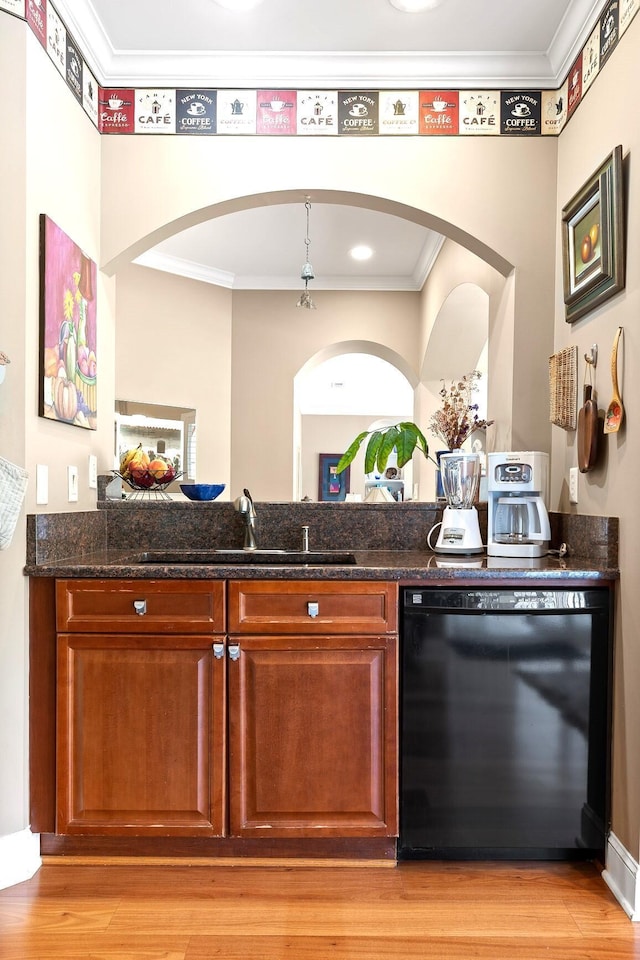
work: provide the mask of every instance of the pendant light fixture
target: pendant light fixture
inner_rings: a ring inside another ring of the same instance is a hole
[[[314,279],[314,275],[313,268],[309,260],[309,249],[310,245],[309,228],[311,203],[308,195],[305,199],[306,221],[305,250],[305,261],[302,267],[301,273],[301,277],[304,281],[305,287],[296,305],[296,306],[311,309],[316,309],[316,305],[313,301],[310,293],[308,289],[308,281]]]

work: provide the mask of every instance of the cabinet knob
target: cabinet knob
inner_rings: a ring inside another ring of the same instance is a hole
[[[142,616],[146,614],[147,610],[146,608],[147,604],[146,600],[134,600],[133,603],[134,609],[137,615]]]
[[[237,661],[240,657],[240,644],[229,644],[228,649],[229,658],[233,661]]]
[[[212,646],[213,650],[213,654],[215,659],[222,659],[224,656],[224,652],[225,646],[223,642],[215,642]]]
[[[307,602],[308,615],[312,618],[316,618],[319,614],[319,603],[315,601]]]

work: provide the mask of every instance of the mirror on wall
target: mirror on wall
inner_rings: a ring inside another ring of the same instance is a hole
[[[115,400],[114,465],[117,470],[122,453],[141,444],[152,460],[156,454],[169,459],[175,464],[177,479],[166,487],[168,491],[179,491],[179,483],[195,483],[197,450],[196,435],[196,409],[164,405],[139,401]]]

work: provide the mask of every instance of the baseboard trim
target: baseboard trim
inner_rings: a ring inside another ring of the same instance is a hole
[[[43,855],[42,859],[43,865],[70,866],[137,866],[220,867],[278,867],[289,868],[293,867],[334,868],[396,868],[397,862],[390,860],[356,859],[273,857],[203,857],[191,858],[187,857],[109,856],[55,856]]]
[[[4,889],[31,878],[41,866],[40,847],[40,839],[38,834],[33,834],[28,828],[17,833],[0,836],[0,889]]]
[[[608,838],[606,856],[606,867],[602,875],[604,880],[624,910],[633,922],[640,922],[640,866],[622,844],[615,834],[611,833]]]

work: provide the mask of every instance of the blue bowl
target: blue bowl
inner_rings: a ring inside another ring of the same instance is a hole
[[[187,498],[193,501],[210,501],[216,499],[222,492],[225,488],[225,484],[180,484],[180,489]]]

